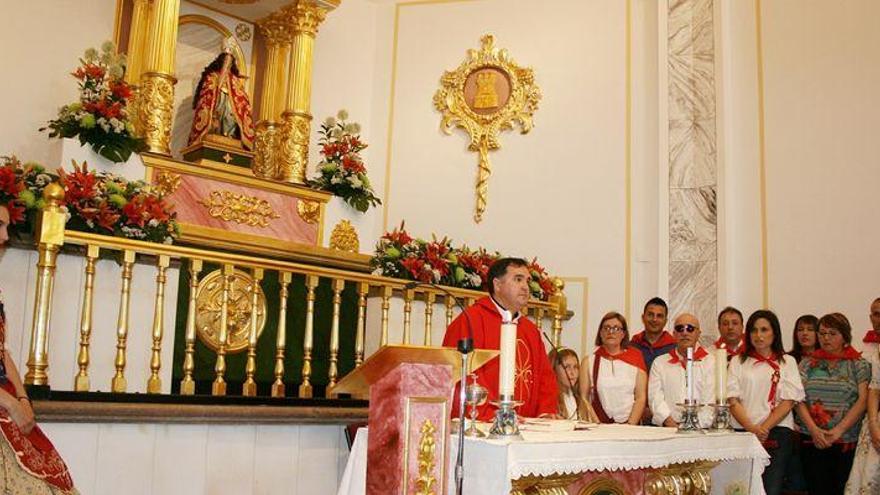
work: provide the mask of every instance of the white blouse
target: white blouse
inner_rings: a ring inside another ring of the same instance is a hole
[[[794,358],[789,355],[783,355],[784,362],[780,364],[780,377],[776,389],[775,397],[772,404],[768,400],[772,382],[773,370],[769,364],[759,362],[751,357],[747,357],[745,361],[741,361],[740,356],[735,356],[730,362],[728,368],[728,398],[739,398],[746,412],[748,419],[754,424],[759,424],[767,418],[774,407],[784,400],[799,402],[805,400],[805,394],[797,364]],[[795,430],[793,415],[790,411],[777,425]],[[732,425],[736,428],[742,428],[735,418],[731,418]]]
[[[869,389],[876,389],[880,390],[880,354],[880,350],[878,350],[878,344],[874,343],[865,343],[862,357],[866,359],[871,365],[871,380],[869,384]]]
[[[594,355],[594,359],[600,360],[596,390],[601,404],[606,414],[616,423],[624,423],[628,421],[635,400],[634,393],[639,368],[620,360],[610,360]]]
[[[672,363],[670,353],[656,357],[651,367],[648,388],[648,398],[654,424],[662,426],[665,420],[671,416],[673,420],[680,423],[683,407],[676,405],[683,403],[687,396],[686,383],[686,369],[678,362]],[[714,356],[711,352],[700,360],[694,362],[694,398],[699,404],[703,404],[698,414],[701,426],[706,428],[711,426],[713,418],[713,410],[711,406],[716,400],[714,385]]]
[[[578,413],[577,402],[572,391],[563,392],[563,398],[566,410],[568,417],[563,419],[578,420]]]

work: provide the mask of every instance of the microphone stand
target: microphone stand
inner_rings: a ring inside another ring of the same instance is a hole
[[[457,349],[461,355],[459,395],[459,419],[458,448],[455,469],[456,495],[463,495],[464,434],[467,376],[470,353],[474,350],[473,337],[473,329],[469,315],[459,299],[454,296],[449,290],[436,284],[416,281],[411,281],[404,286],[404,290],[410,290],[420,286],[440,291],[447,297],[451,298],[459,308],[465,319],[467,330],[466,336],[458,340]]]

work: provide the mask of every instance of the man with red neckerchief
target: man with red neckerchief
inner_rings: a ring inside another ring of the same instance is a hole
[[[699,321],[693,314],[684,313],[677,317],[673,326],[677,345],[667,355],[656,360],[650,371],[648,390],[649,403],[652,413],[653,423],[658,426],[677,427],[682,417],[682,408],[676,405],[684,402],[687,397],[686,388],[686,358],[688,349],[694,349],[693,354],[694,399],[700,404],[704,404],[698,413],[700,424],[704,427],[710,427],[712,420],[713,412],[709,404],[715,403],[714,374],[715,358],[698,344],[701,332]]]
[[[880,346],[880,297],[877,297],[872,303],[870,307],[870,320],[872,325],[872,329],[868,331],[863,339],[863,350],[864,356],[878,356],[878,346]]]
[[[645,304],[642,316],[644,330],[631,338],[629,344],[640,351],[648,371],[650,371],[653,361],[659,356],[667,354],[676,346],[676,340],[665,330],[668,314],[668,306],[662,298],[654,297]]]
[[[516,410],[521,417],[557,417],[557,406],[558,390],[555,373],[550,365],[540,332],[532,321],[522,316],[520,312],[527,304],[530,292],[528,282],[531,278],[526,261],[516,258],[502,258],[493,264],[488,273],[489,296],[480,299],[454,320],[447,330],[442,343],[447,347],[456,347],[458,340],[468,335],[468,321],[471,325],[475,349],[500,349],[501,322],[508,321],[517,324],[516,364],[514,398],[523,403]],[[493,419],[495,408],[490,403],[498,400],[499,386],[500,358],[494,358],[475,371],[478,383],[488,390],[488,402],[477,409],[479,420],[485,421]],[[458,417],[458,401],[453,401],[452,416]],[[458,397],[459,389],[457,384],[454,397]]]
[[[719,350],[723,345],[727,352],[727,358],[729,362],[733,357],[742,353],[744,349],[744,330],[743,323],[744,321],[742,313],[736,308],[728,306],[721,311],[718,316],[718,320],[719,338],[715,341],[714,347]]]

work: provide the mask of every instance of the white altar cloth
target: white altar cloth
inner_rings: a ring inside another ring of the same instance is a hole
[[[627,470],[664,467],[670,464],[699,461],[738,461],[749,470],[746,492],[755,495],[764,495],[761,477],[764,468],[769,462],[769,456],[752,433],[677,434],[673,428],[640,427],[625,425],[601,425],[586,431],[560,432],[523,432],[523,441],[511,441],[465,438],[465,456],[464,487],[466,492],[482,494],[508,494],[511,489],[511,480],[530,475],[547,476],[557,473],[561,474],[603,470]],[[357,435],[337,495],[364,495],[365,489],[367,446],[367,429],[361,429]],[[451,435],[448,493],[454,494],[454,464],[457,451],[457,436]],[[723,493],[723,487],[713,483],[713,493]]]

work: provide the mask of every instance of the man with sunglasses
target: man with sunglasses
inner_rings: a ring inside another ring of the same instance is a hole
[[[666,355],[656,359],[649,373],[648,397],[652,415],[652,422],[658,426],[677,427],[682,417],[682,409],[679,405],[686,400],[686,370],[688,349],[693,349],[694,399],[701,404],[706,404],[699,411],[700,426],[709,427],[712,421],[712,409],[707,405],[715,402],[715,394],[713,377],[714,367],[714,356],[699,345],[700,327],[698,319],[693,314],[683,313],[676,318],[674,328],[675,347]]]

